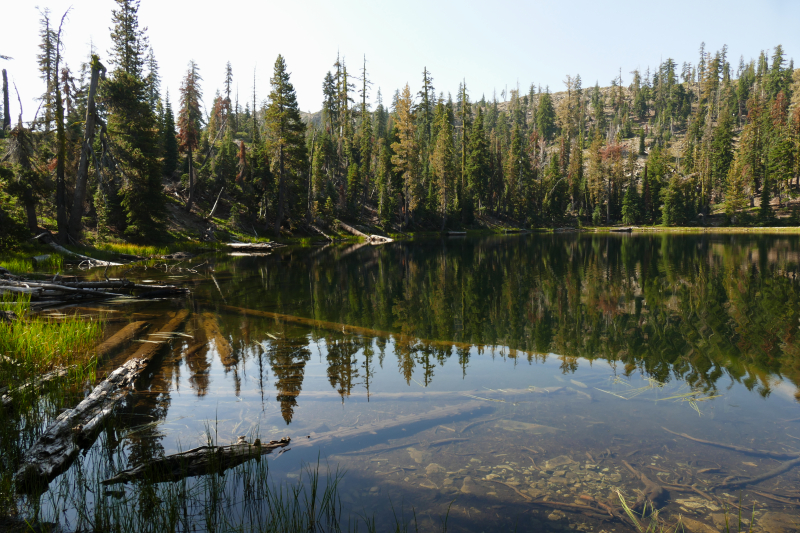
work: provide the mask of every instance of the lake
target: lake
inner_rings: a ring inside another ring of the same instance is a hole
[[[97,481],[146,461],[206,444],[291,438],[292,444],[261,459],[273,483],[291,486],[307,478],[309,467],[336,478],[341,516],[367,517],[378,530],[394,529],[399,521],[423,531],[461,531],[635,531],[630,519],[619,518],[621,501],[632,507],[655,485],[666,491],[656,498],[662,521],[673,525],[681,516],[688,531],[717,531],[725,527],[726,508],[735,527],[740,503],[746,528],[754,509],[755,531],[800,531],[800,468],[785,464],[800,456],[800,284],[800,237],[796,235],[712,234],[571,234],[441,238],[379,245],[357,244],[281,248],[267,256],[232,257],[222,254],[126,271],[125,276],[139,281],[185,283],[192,291],[186,298],[124,304],[115,301],[90,307],[113,311],[109,316],[152,320],[182,309],[191,311],[181,336],[175,336],[98,441],[35,502],[44,518],[73,527],[102,499],[131,498],[138,485],[99,487]],[[240,518],[245,531],[256,522],[243,498],[231,497],[226,521]],[[194,507],[182,510],[188,522],[215,504],[196,495]],[[77,506],[70,498],[79,484],[93,488]],[[135,345],[104,365],[109,372],[124,361]],[[238,478],[229,475],[224,482],[234,494]],[[107,324],[108,335],[124,325],[124,320]]]

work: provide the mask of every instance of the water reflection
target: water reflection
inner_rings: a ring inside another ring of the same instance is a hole
[[[797,384],[800,368],[796,338],[800,308],[796,278],[800,243],[797,237],[705,235],[696,236],[654,235],[650,236],[535,236],[453,240],[379,246],[353,246],[323,250],[287,249],[270,258],[245,258],[216,264],[216,283],[203,288],[205,298],[219,300],[218,289],[231,306],[272,312],[324,322],[323,331],[339,324],[363,328],[365,334],[394,339],[399,369],[408,384],[417,368],[424,385],[432,383],[436,367],[455,355],[465,375],[469,370],[470,347],[508,349],[508,357],[532,359],[548,353],[561,354],[564,372],[574,371],[576,357],[614,361],[628,374],[640,370],[663,383],[676,378],[711,392],[725,375],[766,396],[770,391],[770,375],[781,376]],[[328,341],[328,374],[331,386],[345,398],[356,384],[367,384],[369,371],[357,368],[354,356],[365,344],[352,336]],[[298,352],[288,360],[280,359],[282,380],[302,372],[304,353]],[[299,348],[277,348],[281,341],[264,340],[277,353],[290,353]],[[287,385],[287,398],[297,390]]]

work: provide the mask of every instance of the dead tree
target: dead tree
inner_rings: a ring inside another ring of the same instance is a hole
[[[82,148],[69,223],[69,235],[77,241],[79,237],[82,225],[82,217],[88,179],[88,173],[89,163],[92,151],[92,144],[95,132],[96,114],[95,98],[100,77],[105,77],[106,69],[100,61],[97,55],[93,55],[91,63],[91,77],[88,97],[84,140]]]

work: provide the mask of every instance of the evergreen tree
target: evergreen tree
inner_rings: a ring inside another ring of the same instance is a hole
[[[541,94],[539,100],[536,119],[537,128],[540,135],[547,141],[551,141],[555,134],[555,121],[556,115],[549,89],[546,89],[545,93]]]
[[[287,205],[288,195],[305,182],[301,178],[302,173],[307,171],[305,135],[305,125],[301,118],[294,89],[283,56],[279,54],[275,62],[273,75],[270,79],[271,91],[265,117],[265,125],[267,133],[267,147],[275,165],[278,193],[277,210],[274,227],[275,234],[279,235]]]
[[[198,146],[202,129],[202,115],[200,107],[202,98],[202,92],[200,86],[201,78],[197,64],[193,60],[189,62],[189,67],[180,89],[180,109],[178,123],[178,134],[179,148],[187,153],[188,175],[188,198],[185,211],[191,212],[194,199],[195,183],[195,177],[193,165],[193,152]]]
[[[442,219],[441,226],[441,231],[445,230],[448,212],[449,202],[452,202],[453,192],[453,184],[455,180],[455,151],[453,143],[453,127],[445,107],[441,101],[436,108],[436,133],[434,149],[431,155],[431,162],[436,181],[436,187],[438,191],[438,208]]]
[[[164,118],[162,130],[162,142],[164,158],[163,163],[163,173],[167,176],[172,176],[176,169],[178,164],[178,148],[177,133],[175,127],[175,121],[168,90],[167,92],[164,113]]]
[[[145,33],[147,28],[139,29],[138,12],[140,5],[140,0],[114,0],[118,7],[112,11],[112,21],[113,25],[111,35],[112,47],[109,53],[112,65],[116,65],[116,70],[120,70],[137,79],[142,79],[145,60],[145,53],[148,47],[148,41]]]
[[[475,196],[478,201],[478,206],[479,210],[488,205],[488,197],[490,182],[490,160],[491,156],[489,146],[484,127],[484,119],[482,107],[479,107],[474,121],[469,139],[467,166],[467,178],[468,188],[475,191]]]
[[[409,85],[406,84],[400,97],[397,102],[395,110],[397,115],[397,141],[391,145],[394,154],[391,160],[394,167],[394,172],[400,177],[402,185],[404,224],[406,228],[410,222],[410,212],[416,209],[420,199],[418,173],[418,146],[416,138],[416,128],[412,108],[412,100]]]

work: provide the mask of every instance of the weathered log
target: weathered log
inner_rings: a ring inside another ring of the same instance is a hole
[[[98,361],[103,359],[124,344],[140,333],[147,326],[147,322],[143,321],[136,321],[125,326],[113,335],[98,345],[95,349],[95,357]]]
[[[7,389],[0,398],[0,402],[3,408],[9,407],[13,402],[15,397],[30,391],[39,391],[49,382],[67,375],[70,369],[75,367],[59,368],[34,378],[22,385],[14,389]]]
[[[660,485],[652,481],[643,473],[637,470],[624,460],[621,460],[625,467],[645,485],[644,491],[641,493],[633,507],[637,511],[643,510],[646,502],[650,501],[654,506],[668,497],[668,492]]]
[[[53,425],[49,426],[23,457],[21,465],[17,472],[17,490],[21,492],[35,492],[68,468],[81,449],[91,445],[102,422],[112,413],[116,403],[127,395],[128,390],[147,367],[150,361],[163,345],[159,344],[145,343],[127,362],[107,376],[78,406],[59,415]],[[159,330],[163,332],[171,332],[179,328],[188,316],[188,311],[181,310]]]
[[[226,243],[225,246],[232,249],[236,251],[245,251],[262,252],[266,251],[283,246],[277,243],[269,242],[264,242],[262,243]]]
[[[425,412],[406,415],[353,427],[342,428],[337,430],[317,434],[312,432],[307,438],[297,439],[294,446],[299,447],[314,446],[331,442],[337,440],[350,439],[376,433],[383,430],[411,425],[419,422],[435,420],[442,418],[449,418],[467,412],[490,407],[478,401],[470,401],[444,407],[437,407]]]
[[[339,226],[341,227],[348,232],[356,236],[368,238],[368,235],[367,235],[355,228],[341,221],[338,221]]]
[[[263,444],[258,439],[252,444],[242,442],[227,446],[203,446],[187,451],[148,461],[134,468],[122,471],[113,477],[102,482],[104,486],[144,479],[154,482],[173,482],[188,477],[214,473],[220,474],[226,470],[267,454],[278,448],[285,448],[291,440],[287,437],[282,439]]]
[[[390,238],[374,234],[369,236],[365,239],[372,244],[377,244],[390,243],[395,241]]]
[[[720,484],[715,486],[714,489],[718,489],[725,488],[725,489],[742,487],[748,485],[756,484],[781,474],[791,469],[800,464],[800,456],[793,459],[782,463],[773,469],[758,476]]]
[[[425,339],[402,333],[390,332],[346,324],[318,320],[309,318],[251,309],[223,304],[218,308],[247,315],[274,319],[282,321],[291,322],[313,327],[345,333],[392,339],[397,343],[402,344],[433,346],[440,346],[446,348],[453,347],[467,349],[484,346],[491,348],[491,345],[474,344],[456,341],[448,341]],[[529,354],[518,349],[517,353],[523,355]]]
[[[48,244],[60,253],[69,257],[72,257],[86,261],[95,266],[122,266],[122,263],[119,263],[107,261],[103,261],[73,252],[51,240]]]
[[[46,290],[69,293],[88,295],[92,296],[115,297],[123,297],[128,296],[121,294],[102,291],[72,287],[55,283],[50,283],[27,281],[18,281],[0,280],[0,288],[12,287],[21,288],[32,288]]]
[[[751,455],[756,455],[768,457],[776,459],[790,459],[800,457],[800,453],[773,452],[771,451],[753,449],[735,445],[730,445],[701,439],[693,437],[685,433],[678,433],[662,427],[667,432],[687,439],[696,442],[708,445],[732,450]]]
[[[15,312],[11,311],[0,311],[0,322],[10,323],[13,321],[18,319],[18,316]]]

